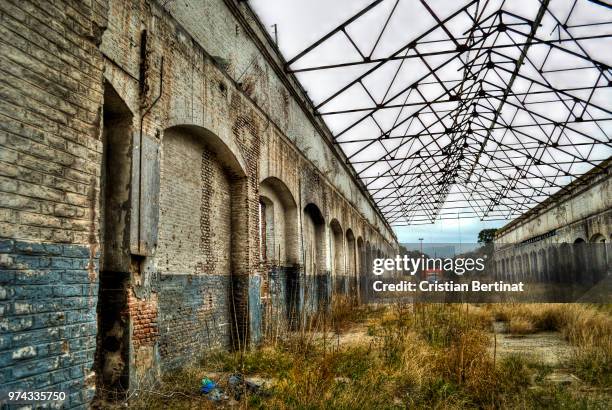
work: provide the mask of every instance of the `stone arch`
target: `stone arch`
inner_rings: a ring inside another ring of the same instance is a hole
[[[591,236],[589,247],[591,258],[590,256],[593,277],[596,279],[604,276],[608,268],[608,244],[604,235],[600,233],[596,233]]]
[[[305,255],[304,262],[306,274],[314,275],[322,273],[326,270],[326,255],[324,243],[325,231],[325,220],[319,208],[314,203],[308,203],[304,209],[304,234],[304,251]]]
[[[356,269],[358,276],[365,274],[366,260],[366,255],[365,244],[363,239],[360,235],[357,239],[357,264]]]
[[[332,219],[329,226],[330,227],[331,241],[331,253],[332,257],[331,260],[332,276],[335,286],[336,291],[344,293],[346,290],[346,269],[345,262],[344,239],[344,233],[342,227],[337,219]]]
[[[260,248],[265,256],[265,261],[281,266],[287,266],[298,263],[299,259],[298,252],[298,233],[297,206],[292,194],[284,182],[275,177],[268,177],[260,183]]]
[[[364,274],[362,277],[361,287],[362,291],[362,298],[365,299],[369,296],[371,291],[369,281],[372,277],[372,273],[374,254],[374,249],[369,239],[366,241],[365,250],[366,261]]]
[[[547,277],[547,272],[546,253],[545,249],[540,248],[537,252],[538,266],[538,280],[541,282],[545,282]]]
[[[304,269],[306,277],[306,285],[304,291],[304,303],[312,310],[316,309],[322,305],[326,304],[328,300],[330,291],[326,259],[327,256],[325,242],[325,220],[318,206],[313,203],[310,203],[305,206],[303,213],[303,257]]]
[[[356,282],[357,286],[356,293],[355,293],[361,302],[363,296],[362,292],[364,288],[364,281],[367,277],[367,273],[366,269],[367,263],[367,255],[365,243],[362,237],[360,235],[357,239],[357,262],[358,260],[357,269],[357,278]]]
[[[357,264],[358,266],[356,247],[356,241],[355,236],[351,228],[348,228],[346,232],[346,245],[347,255],[346,272],[348,276],[354,277],[357,272]]]
[[[574,277],[574,279],[582,282],[586,282],[590,281],[591,277],[591,268],[589,259],[590,259],[587,251],[589,246],[583,238],[579,237],[574,240],[572,247],[573,259],[573,263],[576,273],[581,273]]]
[[[538,264],[536,252],[533,250],[529,253],[530,263],[530,275],[532,279],[533,280],[537,280],[538,276]]]
[[[357,287],[357,277],[358,255],[356,247],[356,241],[355,236],[352,229],[348,228],[345,235],[346,255],[346,273],[348,280],[348,290],[351,296],[355,296]]]
[[[338,220],[334,218],[330,223],[330,227],[332,243],[331,249],[332,259],[332,275],[337,276],[344,275],[345,271],[344,260],[344,239],[343,230]]]
[[[514,277],[518,279],[522,279],[523,278],[522,273],[521,262],[521,258],[520,254],[514,256],[514,261],[513,265],[514,273]]]
[[[277,337],[279,331],[283,331],[288,327],[294,326],[293,320],[297,313],[300,288],[298,261],[298,223],[297,206],[293,196],[283,181],[275,177],[269,177],[260,182],[259,193],[259,253],[265,272],[262,278],[263,314],[263,331],[269,337]]]
[[[573,260],[571,253],[571,246],[566,242],[560,243],[558,256],[559,258],[558,270],[559,272],[558,277],[558,281],[562,283],[567,282],[570,277],[572,273],[572,266]]]
[[[558,253],[557,246],[552,245],[548,247],[547,253],[548,265],[548,269],[547,280],[550,282],[557,282],[559,277],[559,268]]]
[[[196,124],[191,116],[173,116],[168,119],[166,130],[173,129],[183,129],[189,131],[191,128],[195,134],[205,134],[205,138],[211,147],[217,147],[222,151],[218,153],[219,158],[229,163],[236,163],[233,168],[242,170],[244,176],[248,168],[245,160],[233,134],[229,127],[216,127],[212,124]]]
[[[190,124],[170,127],[163,132],[161,161],[159,242],[156,258],[160,272],[168,276],[168,280],[163,281],[161,294],[168,285],[168,294],[174,294],[177,286],[184,286],[184,278],[191,278],[191,289],[185,296],[180,292],[170,298],[160,297],[160,310],[178,314],[168,316],[168,320],[181,316],[180,312],[194,312],[194,318],[182,318],[194,322],[193,330],[187,334],[173,334],[172,329],[177,328],[174,323],[160,323],[161,337],[166,340],[162,360],[178,360],[187,345],[196,349],[200,341],[208,337],[203,315],[195,315],[196,311],[204,309],[230,326],[213,330],[212,340],[221,345],[231,345],[235,348],[242,346],[252,337],[257,340],[260,330],[250,325],[262,321],[253,319],[253,315],[261,314],[260,309],[253,305],[249,313],[249,303],[255,304],[259,299],[249,298],[249,289],[257,284],[251,283],[249,258],[245,250],[245,243],[249,235],[249,213],[245,206],[247,202],[247,178],[243,164],[222,139],[202,127]],[[192,298],[187,298],[193,291],[203,294],[201,306],[194,309]]]

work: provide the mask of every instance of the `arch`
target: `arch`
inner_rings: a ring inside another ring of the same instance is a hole
[[[537,275],[538,281],[543,282],[546,280],[547,271],[546,260],[546,256],[545,249],[540,248],[537,252],[537,262],[538,268]]]
[[[362,237],[360,235],[357,239],[357,258],[358,262],[357,271],[357,279],[356,281],[357,285],[356,294],[359,302],[364,299],[363,291],[366,285],[364,282],[367,277],[367,252],[365,243]]]
[[[298,254],[298,226],[297,205],[289,189],[283,181],[275,177],[269,177],[260,182],[259,191],[259,248],[260,260],[264,265],[267,274],[262,277],[263,303],[263,331],[269,336],[276,337],[281,329],[294,326],[296,314],[300,308],[298,295],[301,290],[299,280],[299,276],[295,267],[299,261]]]
[[[366,261],[365,244],[363,239],[360,235],[357,239],[357,262],[356,271],[359,276],[364,274],[365,269],[366,265]]]
[[[536,252],[532,250],[529,255],[530,255],[530,275],[532,279],[537,280],[538,270],[538,264]]]
[[[547,251],[548,269],[547,277],[547,281],[552,282],[557,282],[559,275],[559,268],[558,253],[557,246],[553,245],[550,245]]]
[[[217,152],[218,156],[229,163],[238,163],[237,168],[241,168],[246,174],[247,164],[236,141],[236,139],[230,128],[225,126],[217,127],[213,124],[195,123],[193,116],[169,116],[166,130],[173,129],[184,129],[188,132],[192,132],[195,134],[201,134],[204,140],[209,140],[213,146],[221,148],[221,152]]]
[[[346,273],[344,256],[344,235],[342,227],[337,219],[332,219],[330,223],[332,266],[332,275],[336,291],[341,292],[345,292],[345,273]]]
[[[219,161],[223,163],[229,171],[233,173],[237,177],[245,177],[247,167],[240,151],[232,139],[215,133],[201,126],[187,123],[188,124],[175,124],[165,129],[164,135],[176,133],[182,133],[187,135],[191,135],[199,139],[211,151],[215,154]]]
[[[357,284],[357,277],[358,255],[356,247],[356,240],[353,231],[349,228],[346,232],[345,238],[346,250],[346,274],[348,278],[349,283],[348,290],[353,297],[356,294]]]
[[[584,243],[586,242],[583,238],[579,237],[575,239],[573,243],[575,244]]]
[[[521,256],[519,255],[515,255],[514,258],[514,265],[513,263],[514,274],[515,278],[521,279],[523,278],[522,274],[521,261]]]
[[[284,182],[275,177],[269,177],[260,182],[260,254],[266,262],[282,266],[287,266],[298,263],[298,233],[297,206],[292,194]]]
[[[338,220],[333,218],[330,223],[330,227],[332,239],[332,253],[333,257],[332,262],[332,274],[335,276],[339,276],[345,274],[344,257],[344,239],[343,230]]]
[[[160,215],[157,255],[158,269],[169,277],[167,284],[171,285],[173,277],[215,277],[220,282],[213,288],[203,280],[195,281],[192,286],[202,286],[194,292],[201,292],[203,299],[217,300],[211,307],[211,314],[231,324],[231,332],[224,333],[217,339],[219,344],[237,347],[247,342],[252,334],[254,340],[258,339],[260,328],[250,325],[262,321],[249,319],[260,314],[259,299],[249,297],[251,282],[249,258],[244,257],[244,242],[249,236],[249,213],[246,209],[248,190],[245,169],[223,140],[204,128],[193,125],[181,125],[168,128],[163,132],[161,144]],[[167,350],[168,357],[175,356],[186,345],[195,349],[199,339],[206,338],[206,318],[198,316],[191,332],[183,337],[182,346],[170,345]],[[172,300],[171,305],[160,307],[169,311],[183,308],[187,311],[192,308],[190,299],[178,297]],[[250,223],[256,228],[257,219]]]
[[[596,233],[592,235],[589,241],[591,243],[605,243],[606,241],[606,240],[605,236],[599,233]]]
[[[326,264],[326,255],[324,243],[325,231],[325,220],[319,208],[314,203],[308,203],[304,209],[303,235],[304,245],[304,261],[305,271],[307,275],[317,275],[325,272]]]
[[[572,266],[573,262],[571,254],[572,249],[570,245],[566,242],[562,242],[559,247],[559,251],[558,255],[559,259],[558,270],[558,281],[562,283],[566,283],[572,274]]]
[[[609,264],[608,261],[609,257],[608,252],[608,244],[604,235],[600,233],[596,233],[591,236],[589,241],[592,245],[589,245],[591,257],[590,256],[591,262],[593,278],[600,278],[606,276]]]
[[[370,281],[372,277],[371,273],[372,273],[374,254],[374,248],[369,240],[367,240],[365,246],[365,258],[364,273],[361,277],[360,287],[361,291],[361,300],[367,300],[371,294]]]
[[[346,232],[346,240],[347,258],[346,269],[347,275],[353,277],[356,275],[358,262],[357,260],[356,243],[355,236],[352,229],[348,228]]]

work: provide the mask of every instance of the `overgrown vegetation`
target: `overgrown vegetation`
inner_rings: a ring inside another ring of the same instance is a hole
[[[539,331],[560,331],[573,347],[573,354],[568,366],[573,369],[578,377],[590,384],[608,387],[612,386],[612,318],[611,314],[612,310],[610,305],[552,304],[510,304],[508,305],[494,305],[490,307],[497,319],[510,322],[510,332],[521,334],[531,333]]]
[[[609,401],[612,324],[609,308],[578,305],[491,305],[485,306],[430,304],[409,305],[398,304],[384,308],[358,307],[351,303],[339,301],[326,318],[317,317],[316,331],[287,333],[282,338],[259,349],[243,352],[207,354],[195,367],[167,375],[156,392],[142,392],[130,402],[132,406],[146,408],[214,408],[220,406],[197,394],[201,377],[213,375],[222,387],[229,374],[237,372],[267,379],[267,394],[245,394],[236,405],[242,408],[312,409],[399,408],[607,408]],[[497,358],[491,347],[493,343],[492,324],[495,319],[507,322],[509,331],[522,335],[539,331],[560,331],[575,348],[575,353],[565,366],[581,379],[580,387],[544,383],[544,379],[553,369],[518,354]],[[361,329],[361,338],[340,344],[339,333],[354,328]]]

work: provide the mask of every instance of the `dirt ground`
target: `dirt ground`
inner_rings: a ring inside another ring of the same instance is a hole
[[[489,352],[496,355],[500,359],[513,354],[519,354],[527,356],[531,359],[538,361],[545,365],[553,367],[559,366],[571,356],[572,348],[568,342],[564,340],[560,332],[541,332],[525,335],[512,335],[506,332],[507,325],[503,322],[495,322],[494,327],[493,342]]]

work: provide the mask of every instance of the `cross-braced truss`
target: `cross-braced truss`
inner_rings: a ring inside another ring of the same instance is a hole
[[[510,219],[518,216],[611,156],[612,106],[612,9],[602,1],[576,0],[476,0],[470,1],[376,0],[288,61],[285,70],[295,74],[309,92],[318,115],[322,115],[350,162],[391,225],[422,224],[450,218]]]

